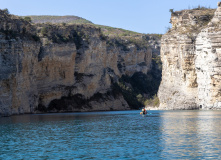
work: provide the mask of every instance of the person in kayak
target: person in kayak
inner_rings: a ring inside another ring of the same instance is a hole
[[[142,110],[143,114],[147,114],[147,110],[146,112],[145,107],[143,107]]]

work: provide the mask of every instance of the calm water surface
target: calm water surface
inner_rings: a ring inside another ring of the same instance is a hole
[[[16,116],[0,118],[0,159],[4,160],[11,159],[101,159],[191,159],[221,159],[221,111],[150,111],[151,114],[146,116],[139,115],[139,111],[119,111],[115,112],[72,113],[60,114],[28,115]]]

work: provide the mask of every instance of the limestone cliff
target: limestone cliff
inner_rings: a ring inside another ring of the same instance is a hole
[[[126,110],[132,107],[125,99],[122,91],[116,90],[116,85],[122,76],[127,76],[131,77],[135,74],[148,74],[152,68],[152,48],[157,49],[153,52],[158,52],[157,47],[149,45],[149,41],[154,41],[151,37],[140,35],[131,38],[126,36],[120,37],[110,37],[103,35],[101,29],[95,26],[79,24],[71,25],[59,24],[55,25],[49,24],[31,24],[16,16],[10,15],[0,10],[0,92],[0,115],[5,115],[29,113],[56,112],[88,111],[115,110]]]
[[[172,13],[171,17],[172,29],[163,36],[161,40],[161,59],[163,64],[162,81],[158,93],[160,101],[160,109],[197,109],[201,108],[206,109],[221,109],[221,97],[220,90],[221,92],[220,61],[220,24],[219,26],[221,9],[219,5],[218,10],[208,9],[185,10]]]

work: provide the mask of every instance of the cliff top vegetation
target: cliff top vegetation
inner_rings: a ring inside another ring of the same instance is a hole
[[[199,6],[190,10],[173,11],[173,9],[168,10],[171,12],[171,19],[170,23],[172,24],[172,28],[167,32],[178,32],[182,34],[189,34],[191,38],[192,36],[197,34],[200,29],[198,28],[202,28],[205,27],[209,23],[213,16],[215,11],[215,9],[206,8],[206,7]]]
[[[7,32],[7,36],[18,37],[16,31],[18,30],[22,32],[22,34],[26,33],[30,33],[34,40],[38,41],[42,38],[47,38],[44,40],[44,44],[59,43],[76,42],[80,47],[81,39],[89,42],[91,35],[95,35],[100,36],[100,38],[107,41],[108,47],[121,47],[123,51],[129,51],[132,46],[135,46],[138,50],[149,47],[149,42],[151,43],[156,40],[160,40],[162,34],[144,34],[131,31],[123,29],[100,25],[93,24],[92,22],[86,20],[79,17],[73,16],[25,16],[21,17],[9,14],[9,12],[6,8],[5,10],[1,10],[2,16],[10,21],[19,21],[14,24],[18,25],[14,31],[4,28],[4,32]],[[25,24],[25,25],[20,26],[21,22]]]
[[[70,35],[67,35],[71,28],[77,30],[76,34],[80,34],[80,31],[84,36],[83,32],[88,31],[84,28],[90,28],[89,30],[100,30],[101,38],[104,39],[108,40],[108,45],[111,46],[114,44],[118,44],[118,46],[123,46],[124,50],[126,51],[128,50],[126,46],[130,44],[133,44],[139,48],[147,48],[148,46],[147,41],[145,40],[150,39],[158,40],[160,39],[162,35],[160,34],[144,34],[131,31],[119,28],[117,28],[101,25],[93,24],[92,22],[77,16],[22,16],[22,19],[26,20],[27,22],[34,23],[34,24],[39,29],[37,29],[40,36],[48,37],[54,41],[52,42],[66,42],[70,40]],[[39,30],[40,27],[40,32]],[[81,28],[80,30],[78,29]]]
[[[32,15],[30,16],[20,16],[24,19],[30,22],[37,24],[41,23],[54,24],[70,25],[73,24],[80,24],[91,25],[100,28],[102,32],[105,36],[114,37],[118,37],[133,36],[137,36],[144,35],[144,34],[132,31],[126,30],[124,29],[107,26],[94,24],[90,21],[80,17],[76,16],[52,16],[46,15],[38,16]],[[161,38],[162,34],[148,34],[148,35],[156,37]]]
[[[217,9],[213,8],[212,8],[205,6],[197,5],[199,6],[193,7],[189,7],[188,9],[184,9],[179,11],[174,11],[174,9],[170,9],[169,12],[171,12],[171,14],[175,14],[176,16],[176,13],[181,13],[185,11],[187,11],[191,13],[195,12],[196,10],[201,12],[197,12],[199,13],[205,13],[203,11],[209,12],[207,11],[211,12],[209,11],[214,10],[214,11]]]
[[[132,31],[119,28],[111,27],[109,26],[99,25],[93,24],[97,27],[101,28],[102,33],[107,36],[112,37],[120,37],[135,36],[140,36],[145,35],[152,36],[157,38],[161,38],[162,36],[162,34],[144,34]]]
[[[29,17],[30,17],[32,22],[35,23],[54,23],[52,24],[61,23],[74,24],[78,24],[91,23],[92,25],[92,22],[83,18],[76,16],[54,16],[44,15],[38,16],[33,15],[29,16],[21,16],[22,18]]]

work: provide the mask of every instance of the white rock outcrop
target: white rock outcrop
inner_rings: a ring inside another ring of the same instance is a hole
[[[221,8],[219,4],[216,11],[211,9],[205,10],[186,10],[178,12],[174,12],[172,15],[171,20],[173,27],[169,32],[164,35],[161,40],[161,57],[163,65],[162,80],[158,93],[160,101],[160,109],[167,109],[221,109],[221,35],[221,29],[220,22]]]

